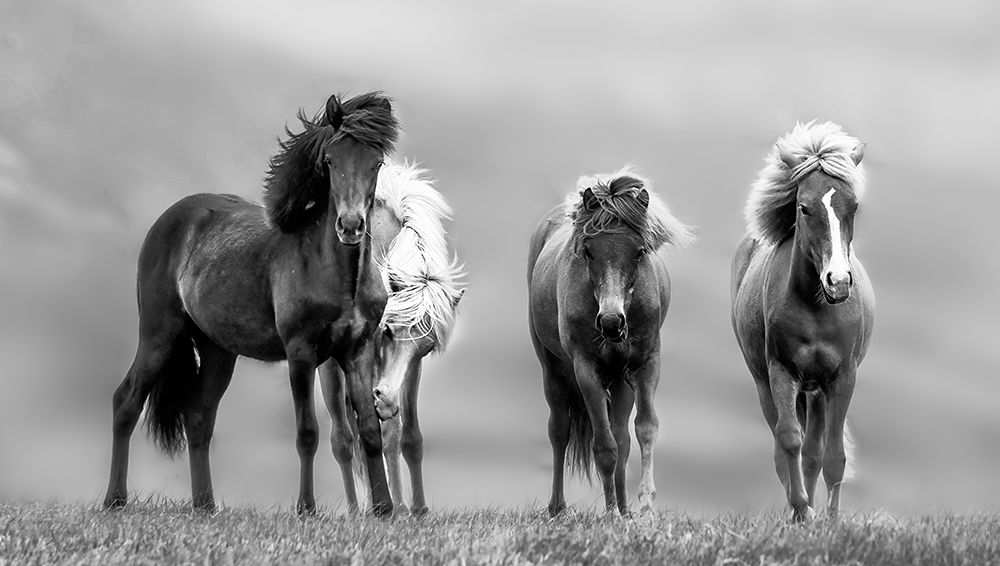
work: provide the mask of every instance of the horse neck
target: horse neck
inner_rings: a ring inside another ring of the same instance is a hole
[[[789,265],[788,284],[788,292],[808,304],[814,303],[821,292],[819,271],[802,248],[797,235],[793,235],[791,244],[792,248]]]

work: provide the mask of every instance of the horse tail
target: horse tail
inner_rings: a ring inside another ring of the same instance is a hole
[[[855,477],[855,455],[854,453],[856,444],[848,423],[846,421],[843,432],[844,436],[843,441],[845,449],[846,461],[843,481],[845,482]]]
[[[152,389],[148,398],[145,422],[147,432],[162,451],[171,456],[175,455],[183,449],[185,445],[183,413],[197,385],[198,365],[194,345],[190,336],[183,334],[175,342],[169,352],[160,377]]]
[[[593,428],[582,396],[577,390],[568,396],[567,408],[569,423],[569,440],[567,448],[567,460],[570,471],[586,478],[588,482],[592,481]]]

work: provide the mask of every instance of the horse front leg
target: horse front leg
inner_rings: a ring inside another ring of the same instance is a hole
[[[793,520],[797,522],[810,521],[813,516],[813,510],[809,505],[803,477],[802,460],[803,431],[798,419],[796,403],[799,392],[799,385],[785,367],[776,362],[771,362],[768,367],[770,386],[778,418],[774,430],[775,442],[786,462],[788,478],[787,493],[788,501],[793,510]]]
[[[593,454],[596,467],[601,480],[605,499],[605,514],[612,514],[617,506],[614,478],[618,455],[617,443],[611,428],[608,407],[609,403],[607,392],[593,363],[578,357],[574,360],[574,373],[587,409],[593,433]]]
[[[349,416],[348,400],[344,375],[336,361],[332,358],[319,367],[319,375],[321,390],[332,422],[330,439],[332,452],[341,472],[348,509],[352,513],[356,513],[359,508],[353,470],[354,447],[356,439],[353,428],[348,420]]]
[[[315,513],[314,476],[314,458],[318,448],[318,425],[315,413],[313,394],[316,366],[316,356],[314,348],[304,342],[297,342],[288,344],[286,350],[297,429],[296,446],[300,461],[300,487],[296,510],[301,515]]]
[[[375,348],[373,340],[369,340],[359,350],[356,356],[345,363],[344,372],[349,394],[357,416],[358,430],[367,466],[367,470],[372,499],[373,511],[376,516],[392,516],[393,504],[388,487],[383,459],[383,451],[380,422],[376,412],[372,394],[374,382],[375,360]]]
[[[411,488],[411,514],[421,516],[427,513],[428,509],[425,497],[422,472],[422,466],[424,445],[417,412],[417,398],[421,374],[421,367],[419,362],[409,369],[404,380],[400,417],[402,421],[402,426],[400,448],[409,472]]]
[[[401,446],[401,436],[403,425],[400,415],[381,422],[381,427],[384,458],[390,490],[390,494],[393,499],[396,512],[404,514],[407,510],[403,496],[400,460]]]
[[[856,379],[856,371],[852,370],[837,379],[831,388],[828,400],[827,446],[824,455],[823,469],[824,479],[829,493],[828,498],[828,513],[831,518],[837,518],[839,513],[841,488],[848,462],[848,448],[845,444],[847,410],[853,395]]]
[[[633,373],[633,381],[635,388],[636,415],[634,425],[641,456],[641,469],[638,498],[641,512],[648,513],[653,511],[656,492],[654,478],[655,446],[658,435],[658,428],[659,422],[655,408],[655,395],[659,381],[659,356],[657,352],[640,370]]]

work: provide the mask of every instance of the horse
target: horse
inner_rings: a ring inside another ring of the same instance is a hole
[[[451,207],[425,176],[427,172],[411,163],[389,163],[379,171],[372,222],[373,249],[388,293],[388,301],[377,334],[377,380],[371,393],[382,427],[383,453],[388,473],[390,492],[399,512],[405,512],[399,459],[401,454],[408,466],[411,486],[411,513],[419,517],[427,512],[422,473],[423,443],[417,412],[417,398],[423,359],[431,353],[444,351],[455,323],[457,307],[466,289],[461,285],[464,270],[449,253],[443,221],[451,217]],[[331,442],[336,459],[341,470],[349,509],[357,511],[358,503],[353,474],[363,478],[364,460],[355,455],[357,445],[349,416],[352,412],[351,401],[344,393],[344,376],[337,366],[329,362],[320,366],[320,383],[333,424]]]
[[[388,98],[375,91],[344,100],[334,94],[311,120],[301,111],[297,113],[304,131],[294,134],[286,127],[287,138],[269,162],[262,207],[232,195],[198,194],[180,200],[161,215],[147,234],[138,259],[137,294],[139,317],[139,342],[134,362],[113,395],[113,443],[110,479],[104,504],[108,509],[125,506],[129,442],[145,403],[147,431],[167,454],[177,454],[186,442],[189,453],[193,507],[205,510],[215,510],[209,463],[209,448],[219,403],[227,388],[239,355],[269,362],[287,360],[296,422],[296,446],[300,461],[300,485],[296,508],[299,514],[314,513],[313,460],[319,443],[312,388],[317,365],[331,358],[342,368],[357,412],[357,424],[367,453],[381,453],[380,428],[371,395],[375,359],[374,336],[388,297],[371,257],[370,220],[378,171],[397,140],[399,127]],[[370,458],[368,465],[375,514],[391,515],[392,507],[381,459]]]
[[[653,401],[660,377],[660,330],[667,314],[671,292],[665,252],[668,245],[683,247],[693,242],[692,230],[675,218],[652,190],[650,182],[627,166],[615,173],[581,177],[564,203],[547,212],[531,236],[528,263],[530,338],[542,369],[544,394],[550,410],[548,432],[553,454],[553,479],[548,511],[553,517],[565,510],[564,472],[568,450],[570,468],[590,478],[593,459],[602,482],[606,513],[629,514],[625,481],[630,445],[628,418],[636,406],[635,429],[641,452],[640,505],[644,511],[652,509],[655,492],[653,473],[654,446],[659,425]]]
[[[747,231],[734,256],[731,281],[732,327],[755,384],[764,417],[773,434],[775,468],[797,523],[814,518],[815,489],[821,470],[828,490],[828,515],[835,519],[839,513],[841,485],[850,472],[853,455],[846,417],[855,386],[857,370],[868,349],[873,325],[875,301],[872,285],[853,247],[855,215],[866,185],[862,163],[865,145],[832,122],[811,122],[797,125],[775,143],[751,189],[745,209]]]

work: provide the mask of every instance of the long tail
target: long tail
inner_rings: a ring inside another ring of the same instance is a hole
[[[844,433],[844,439],[843,437],[846,457],[846,462],[843,480],[845,482],[855,478],[855,454],[855,442],[848,423],[845,422]]]
[[[185,447],[183,410],[187,405],[197,384],[198,366],[193,343],[188,335],[181,335],[172,347],[160,378],[153,388],[148,398],[145,425],[148,433],[156,444],[168,455],[174,456]]]
[[[578,392],[574,392],[570,397],[568,404],[568,416],[570,424],[569,437],[567,452],[567,460],[570,471],[585,477],[588,481],[592,481],[592,469],[593,431],[583,398]]]

